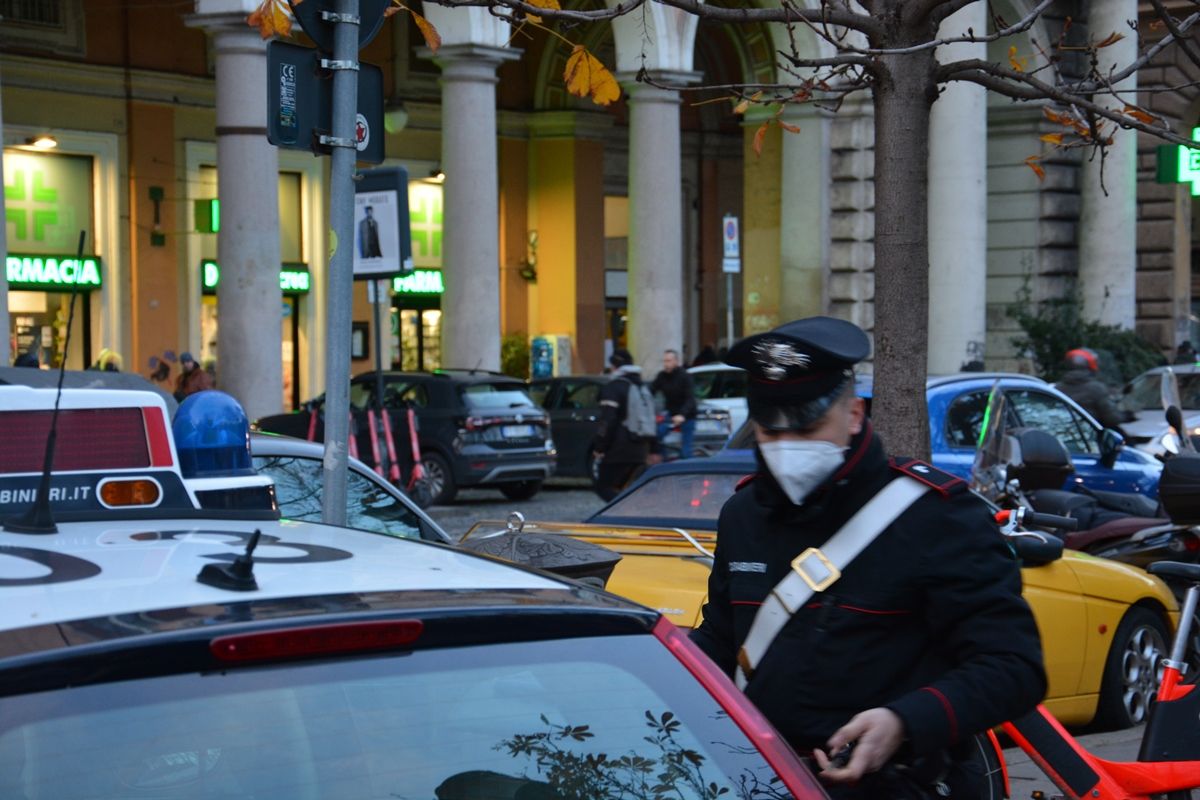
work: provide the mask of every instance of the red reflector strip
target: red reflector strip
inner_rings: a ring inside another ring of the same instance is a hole
[[[419,620],[364,622],[310,626],[259,633],[240,634],[216,638],[210,642],[210,650],[217,659],[229,662],[248,662],[361,651],[388,649],[413,644],[423,632],[423,623]]]
[[[167,434],[166,422],[161,408],[154,406],[149,406],[142,409],[148,443],[150,451],[151,467],[173,467],[170,445],[170,440]]]
[[[79,471],[145,468],[151,466],[144,421],[141,408],[132,408],[70,409],[60,410],[53,466],[56,471]],[[53,412],[49,410],[0,411],[0,474],[34,473],[42,471],[44,454]]]
[[[715,664],[688,637],[685,632],[664,617],[656,623],[653,633],[706,689],[739,727],[780,778],[796,800],[828,797],[818,781],[803,765],[792,749],[762,714]]]

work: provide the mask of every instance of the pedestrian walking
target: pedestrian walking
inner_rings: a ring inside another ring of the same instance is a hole
[[[869,354],[867,334],[848,322],[817,316],[739,341],[725,362],[748,371],[748,409],[755,433],[758,469],[728,500],[719,517],[717,546],[702,623],[691,637],[744,691],[799,753],[810,755],[835,800],[894,800],[898,798],[976,798],[983,779],[967,758],[974,736],[1033,709],[1046,690],[1039,635],[1029,608],[1022,597],[1019,566],[985,504],[959,479],[914,459],[888,458],[855,392],[853,366]]]
[[[641,380],[641,368],[635,365],[631,354],[626,349],[615,349],[609,360],[614,378],[601,388],[600,397],[601,415],[600,424],[592,446],[598,463],[595,491],[602,499],[611,500],[645,467],[655,433],[653,402],[648,389]]]
[[[1067,369],[1055,386],[1073,400],[1105,427],[1120,431],[1120,424],[1128,420],[1133,416],[1122,412],[1112,400],[1108,386],[1098,377],[1099,369],[1099,355],[1089,348],[1076,348],[1067,352],[1064,357]]]
[[[692,458],[697,410],[694,387],[691,375],[682,367],[678,351],[671,349],[666,349],[663,356],[663,370],[658,373],[651,385],[651,393],[661,394],[665,403],[666,416],[657,426],[657,441],[661,444],[672,428],[679,425],[681,436],[680,458]]]
[[[212,389],[214,384],[212,378],[207,370],[200,368],[198,364],[190,352],[183,352],[180,356],[180,374],[177,378],[174,396],[177,401],[181,402],[187,397],[200,391]]]

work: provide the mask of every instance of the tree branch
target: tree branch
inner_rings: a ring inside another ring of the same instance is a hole
[[[1107,77],[1102,81],[1082,81],[1072,85],[1072,90],[1084,94],[1092,93],[1122,81],[1135,73],[1150,62],[1156,55],[1172,43],[1183,40],[1174,33],[1170,33],[1151,47],[1137,59],[1118,72]],[[1182,23],[1178,24],[1179,36],[1186,36],[1194,25],[1200,21],[1200,12],[1195,12]]]
[[[1175,133],[1165,126],[1157,126],[1142,122],[1116,109],[1106,107],[1065,88],[1052,85],[1027,74],[1007,69],[982,60],[966,60],[943,65],[937,71],[936,75],[939,82],[956,80],[974,83],[1012,99],[1021,101],[1052,100],[1066,106],[1074,107],[1114,123],[1121,128],[1137,130],[1149,134],[1166,141],[1190,147],[1200,147],[1200,143]]]
[[[1160,19],[1164,22],[1170,35],[1174,37],[1183,52],[1194,65],[1200,66],[1200,56],[1186,36],[1185,32],[1180,29],[1178,23],[1160,0],[1150,0]]]
[[[756,23],[791,23],[803,20],[827,23],[860,31],[869,35],[882,31],[880,24],[869,16],[830,8],[804,9],[793,5],[777,8],[726,8],[704,4],[698,0],[654,0],[665,5],[680,9],[706,20],[741,24]],[[522,0],[424,0],[447,7],[479,7],[492,8],[499,6],[549,20],[576,22],[590,22],[610,20],[628,13],[644,4],[647,0],[629,0],[614,7],[588,10],[553,9],[536,6]]]

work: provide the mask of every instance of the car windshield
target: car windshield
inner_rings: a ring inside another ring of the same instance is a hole
[[[277,500],[281,516],[287,519],[316,522],[322,522],[322,496],[323,478],[321,461],[314,458],[287,456],[254,457],[254,469],[274,479]],[[375,482],[351,469],[347,478],[347,506],[346,525],[353,528],[413,539],[423,538],[421,519],[399,499]]]
[[[715,797],[775,799],[789,796],[749,739],[658,640],[648,634],[423,650],[403,655],[178,675],[100,684],[5,698],[0,723],[0,796],[25,800],[72,800],[149,797],[177,800],[398,798],[603,797],[652,800],[668,797],[654,788],[667,783],[673,800],[708,800]]]
[[[1139,376],[1132,381],[1124,402],[1125,407],[1132,411],[1164,411],[1161,391],[1162,373],[1146,373]],[[1185,411],[1200,410],[1200,372],[1182,373],[1177,371],[1175,375],[1180,389],[1180,397]]]
[[[472,410],[501,410],[513,408],[536,407],[533,401],[525,391],[512,383],[478,383],[467,385],[462,392],[468,408]]]
[[[590,522],[634,521],[649,525],[672,525],[683,522],[696,527],[715,530],[718,516],[725,501],[732,495],[743,475],[735,473],[692,473],[688,474],[666,474],[649,480],[591,518]],[[747,474],[754,471],[753,465],[747,465]]]

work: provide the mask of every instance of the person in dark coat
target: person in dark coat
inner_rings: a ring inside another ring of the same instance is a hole
[[[888,458],[854,391],[853,365],[867,356],[870,341],[856,325],[816,316],[744,340],[732,348],[725,362],[748,370],[748,410],[756,432],[758,470],[730,497],[719,516],[717,545],[702,622],[691,637],[727,674],[738,677],[748,695],[800,755],[811,754],[834,799],[975,797],[982,775],[972,774],[966,758],[975,735],[1033,710],[1047,689],[1038,631],[1022,592],[1019,566],[984,502],[967,490],[966,483],[921,461]],[[869,529],[874,535],[857,556],[825,569],[823,547],[834,553],[833,537],[874,497],[902,477],[913,496]],[[796,609],[787,610],[776,597],[794,571],[810,585]],[[758,636],[760,610],[773,604],[784,609],[773,637]],[[843,766],[830,757],[853,745]]]
[[[199,366],[190,352],[183,352],[180,356],[180,364],[181,370],[176,382],[176,388],[173,394],[176,400],[181,402],[187,397],[198,392],[214,388],[214,384],[210,374]]]
[[[40,369],[40,363],[39,358],[36,352],[31,350],[24,352],[17,356],[14,362],[14,366],[19,367],[26,367]]]
[[[617,348],[609,359],[613,379],[603,386],[600,393],[601,420],[592,448],[598,462],[597,473],[594,489],[602,499],[611,500],[645,467],[651,446],[651,439],[635,439],[623,424],[628,410],[628,394],[632,387],[641,385],[641,368],[633,364],[633,359],[628,350]]]
[[[694,387],[691,375],[682,367],[678,352],[672,349],[664,350],[663,363],[663,370],[658,373],[650,387],[652,393],[661,394],[665,403],[666,417],[658,424],[657,438],[660,443],[674,426],[679,426],[681,433],[680,458],[688,458],[692,457],[697,410]]]
[[[1099,367],[1098,355],[1092,350],[1085,348],[1077,348],[1067,352],[1065,356],[1067,370],[1056,384],[1057,388],[1073,400],[1106,428],[1111,428],[1119,431],[1121,423],[1129,420],[1130,415],[1124,414],[1112,400],[1108,386],[1098,377]]]
[[[1190,341],[1184,340],[1179,346],[1173,359],[1173,364],[1180,365],[1196,364],[1198,360],[1196,351]]]

